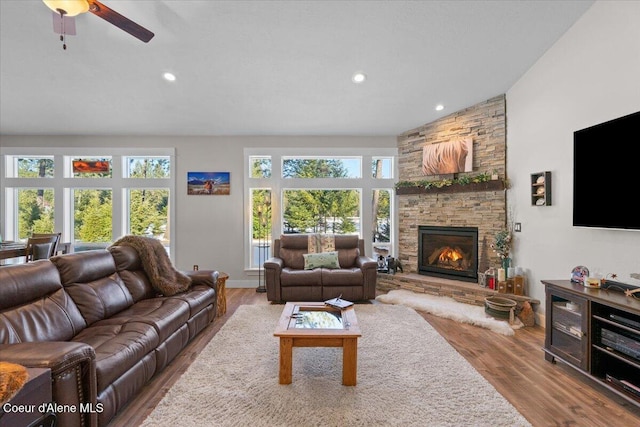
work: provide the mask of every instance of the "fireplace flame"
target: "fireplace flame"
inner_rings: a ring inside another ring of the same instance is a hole
[[[448,247],[442,251],[439,256],[438,260],[440,263],[444,263],[447,264],[451,262],[456,262],[464,257],[463,256],[459,251],[458,251],[452,248]]]

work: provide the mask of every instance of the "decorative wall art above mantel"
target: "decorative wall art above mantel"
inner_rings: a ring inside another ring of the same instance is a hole
[[[422,170],[423,175],[439,175],[463,172],[471,172],[473,163],[473,144],[472,138],[464,138],[445,142],[428,144],[423,147]]]

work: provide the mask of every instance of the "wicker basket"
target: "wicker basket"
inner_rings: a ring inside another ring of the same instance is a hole
[[[515,318],[515,309],[517,305],[517,302],[513,300],[507,298],[495,296],[485,297],[485,312],[491,316],[496,318],[509,320],[510,324],[514,322]]]

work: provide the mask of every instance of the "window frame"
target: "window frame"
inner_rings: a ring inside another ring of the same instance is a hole
[[[244,268],[246,272],[258,274],[260,268],[252,266],[252,203],[251,191],[255,189],[270,189],[272,197],[271,202],[271,235],[273,240],[282,234],[282,195],[284,190],[315,189],[352,189],[361,192],[360,219],[360,237],[364,239],[367,256],[373,256],[373,242],[371,226],[373,213],[370,205],[366,202],[374,190],[387,189],[395,196],[395,190],[397,163],[397,148],[338,147],[324,148],[253,148],[244,148],[244,187],[243,191],[244,215],[244,235],[243,240]],[[309,158],[318,156],[332,159],[342,157],[346,158],[361,157],[361,165],[360,178],[282,178],[283,158]],[[250,167],[252,157],[271,157],[271,177],[261,178],[251,178]],[[373,178],[370,166],[375,158],[392,158],[391,178]],[[392,235],[390,244],[392,249],[397,247],[397,234],[393,230],[393,224],[397,224],[397,216],[394,197],[392,197],[390,210]]]
[[[17,215],[15,193],[14,189],[52,188],[54,192],[54,212],[55,230],[61,230],[63,241],[74,241],[73,194],[73,189],[101,189],[108,188],[112,190],[112,233],[113,239],[128,233],[128,209],[126,192],[131,189],[165,189],[169,191],[169,225],[171,232],[169,246],[169,254],[175,254],[175,223],[176,219],[174,198],[176,197],[176,161],[175,148],[119,148],[97,147],[0,147],[0,159],[2,168],[0,168],[0,210],[3,219],[0,223],[0,234],[6,240],[14,240],[17,235]],[[125,178],[125,162],[128,157],[168,157],[170,164],[169,178]],[[15,168],[8,165],[15,156],[32,157],[54,157],[54,178],[14,178],[6,175]],[[112,176],[108,178],[83,177],[73,177],[71,161],[78,156],[96,158],[102,157],[111,159]]]

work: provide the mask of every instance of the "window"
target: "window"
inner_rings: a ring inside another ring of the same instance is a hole
[[[153,237],[165,242],[169,241],[168,231],[169,193],[169,189],[128,189],[128,224],[129,234],[142,236]]]
[[[373,219],[372,226],[373,254],[374,258],[380,255],[386,255],[392,253],[392,221],[391,208],[393,191],[389,189],[374,189],[372,192],[372,205]]]
[[[54,175],[54,161],[52,156],[46,157],[43,156],[39,157],[15,157],[7,169],[7,177],[26,178],[52,178]]]
[[[372,166],[372,177],[375,179],[388,179],[393,178],[393,158],[389,157],[373,157]]]
[[[246,163],[245,188],[248,202],[245,232],[247,245],[245,264],[248,269],[257,270],[268,256],[273,238],[281,234],[294,233],[321,233],[354,234],[362,236],[369,248],[365,253],[374,258],[379,250],[390,254],[393,243],[393,202],[395,149],[351,149],[345,148],[319,149],[271,149],[249,148],[245,150]],[[368,152],[367,156],[353,153]]]
[[[271,177],[271,158],[268,156],[263,157],[257,156],[249,156],[250,167],[250,178],[267,178]]]
[[[34,233],[54,233],[54,191],[51,189],[39,189],[16,189],[14,193],[17,198],[15,205],[18,207],[18,240],[25,240]]]
[[[251,189],[251,206],[252,212],[251,219],[251,244],[250,242],[251,253],[250,257],[251,261],[251,268],[256,268],[267,259],[270,257],[271,227],[272,212],[271,209],[271,191],[268,189]]]
[[[106,248],[112,240],[113,233],[112,212],[112,191],[109,189],[74,189],[73,192],[74,207],[73,211],[74,225],[73,242],[75,251],[87,250],[101,248]]]
[[[282,170],[284,178],[361,178],[361,158],[348,157],[340,158],[327,158],[315,156],[313,157],[284,157]]]
[[[170,158],[165,156],[161,157],[125,157],[125,173],[127,178],[140,178],[144,179],[161,178],[170,179]]]
[[[171,215],[171,195],[175,188],[173,167],[174,149],[163,149],[63,148],[0,148],[5,172],[0,185],[1,194],[7,197],[0,197],[0,207],[3,214],[0,232],[6,240],[24,240],[33,233],[62,232],[63,241],[72,242],[76,251],[108,246],[115,238],[127,234],[151,236],[160,239],[167,249],[171,248],[170,224],[175,215]]]
[[[284,234],[293,233],[318,233],[341,234],[360,234],[360,214],[361,198],[359,190],[304,189],[292,190],[287,189],[283,191],[282,204],[282,229]]]

